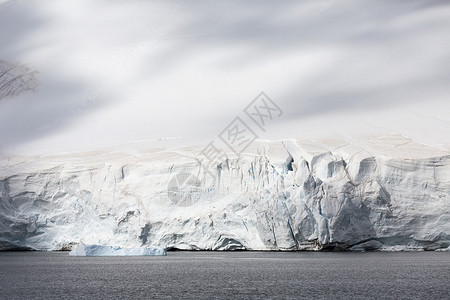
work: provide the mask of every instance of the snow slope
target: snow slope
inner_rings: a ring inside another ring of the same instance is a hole
[[[198,137],[208,140],[219,132],[263,90],[283,109],[285,114],[276,126],[270,126],[261,138],[274,139],[308,139],[352,136],[400,134],[434,147],[450,151],[450,84],[449,60],[450,46],[450,2],[425,0],[393,1],[306,0],[300,1],[203,1],[194,3],[182,0],[161,1],[121,0],[66,0],[12,0],[0,2],[0,60],[36,71],[37,87],[33,93],[27,93],[0,99],[0,152],[30,154],[95,149],[101,144],[157,139],[163,137]]]
[[[358,250],[382,249],[389,250],[433,250],[448,247],[450,242],[450,153],[423,145],[401,136],[384,136],[350,141],[342,140],[265,141],[257,140],[239,159],[230,154],[228,161],[219,162],[212,168],[217,181],[207,176],[199,164],[199,148],[157,148],[157,143],[150,145],[153,149],[138,153],[112,152],[97,152],[38,157],[11,157],[2,161],[0,180],[0,244],[2,248],[27,247],[35,249],[62,249],[80,242],[88,244],[113,245],[124,247],[158,246],[181,249],[319,250],[332,248]],[[172,179],[181,174],[191,174],[197,179],[177,191]]]

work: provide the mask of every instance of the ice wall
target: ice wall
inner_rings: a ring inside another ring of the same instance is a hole
[[[265,250],[311,250],[334,249],[369,250],[375,249],[394,250],[433,250],[450,246],[450,154],[434,149],[399,136],[388,136],[356,141],[337,140],[256,142],[240,157],[231,157],[213,167],[215,180],[204,172],[197,155],[199,149],[157,149],[136,154],[95,152],[35,158],[27,157],[12,157],[3,159],[0,177],[0,248],[63,249],[81,242],[88,244],[115,245],[131,248],[157,246],[181,249],[229,250],[234,249]]]

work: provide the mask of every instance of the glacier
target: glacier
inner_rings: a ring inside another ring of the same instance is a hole
[[[40,156],[1,156],[0,161],[0,249],[68,250],[80,243],[95,245],[116,245],[127,248],[156,247],[190,250],[261,250],[284,251],[309,250],[393,251],[444,250],[450,246],[450,152],[430,147],[403,136],[387,135],[352,139],[256,141],[239,157],[229,152],[228,158],[212,167],[213,177],[208,175],[198,154],[202,147],[160,148],[156,142],[144,150],[134,151],[97,151]]]
[[[124,248],[112,246],[94,245],[87,245],[80,243],[76,248],[69,252],[69,255],[74,256],[164,256],[167,254],[165,249],[163,247],[141,248]]]

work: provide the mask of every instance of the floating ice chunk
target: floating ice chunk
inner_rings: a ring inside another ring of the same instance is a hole
[[[166,256],[166,249],[162,247],[140,248],[124,248],[111,246],[95,245],[87,245],[80,243],[77,247],[70,252],[69,255],[74,256]]]

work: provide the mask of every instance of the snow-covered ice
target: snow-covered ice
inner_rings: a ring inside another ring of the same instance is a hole
[[[28,247],[36,249],[60,249],[81,241],[87,244],[114,245],[131,248],[162,246],[167,248],[213,250],[245,249],[256,250],[316,250],[333,248],[356,250],[432,250],[449,247],[450,241],[450,153],[417,143],[403,136],[381,136],[351,141],[341,140],[311,140],[255,141],[239,159],[229,152],[229,159],[214,166],[215,181],[205,175],[196,158],[203,148],[165,149],[157,147],[158,143],[149,145],[149,149],[140,153],[112,152],[75,153],[40,157],[10,157],[1,161],[0,186],[0,244],[1,248]],[[179,197],[173,197],[173,178],[180,174],[193,174],[197,179],[194,188],[179,188]],[[195,190],[196,195],[187,202],[180,201],[186,192],[191,196]]]
[[[165,249],[162,247],[140,248],[124,248],[111,246],[95,245],[87,245],[80,243],[76,248],[69,252],[69,255],[74,256],[163,256],[167,254]]]

